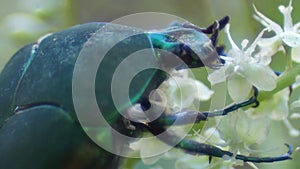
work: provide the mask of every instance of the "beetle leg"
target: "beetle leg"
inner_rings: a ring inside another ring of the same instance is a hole
[[[163,142],[171,146],[175,145],[175,147],[183,150],[187,153],[194,155],[205,155],[209,156],[209,162],[212,157],[217,157],[227,159],[233,158],[247,162],[254,162],[258,163],[263,162],[270,162],[281,161],[291,159],[292,149],[291,145],[285,144],[288,148],[288,152],[282,155],[271,157],[250,157],[242,155],[237,155],[231,152],[223,150],[217,147],[187,139],[182,139],[170,130],[166,130],[163,126],[172,125],[176,121],[177,125],[180,124],[186,124],[195,122],[195,118],[196,116],[196,121],[207,120],[208,117],[221,116],[228,114],[230,112],[242,107],[248,106],[254,103],[258,105],[257,97],[258,95],[258,91],[254,86],[254,95],[247,100],[238,104],[233,105],[221,110],[210,112],[185,111],[177,113],[174,115],[163,115],[157,119],[153,121],[146,123],[141,123],[146,129]]]
[[[255,104],[253,107],[257,107],[259,104],[258,100],[257,102],[258,90],[254,87],[253,86],[254,92],[253,96],[248,99],[248,100],[241,102],[237,104],[234,104],[226,108],[219,110],[212,111],[208,112],[202,112],[191,110],[185,110],[172,114],[165,114],[160,117],[157,121],[160,125],[164,126],[175,125],[182,125],[194,123],[198,123],[198,122],[207,120],[208,118],[227,115],[227,114],[240,108]]]
[[[124,124],[127,129],[130,130],[134,131],[136,128],[134,125],[132,125],[130,120],[126,118],[122,118]]]
[[[234,153],[227,151],[225,151],[217,147],[210,145],[202,143],[197,142],[192,140],[184,139],[180,139],[179,137],[162,127],[154,121],[145,125],[145,126],[149,131],[163,142],[169,145],[175,145],[176,148],[179,148],[183,150],[187,153],[194,155],[208,155],[210,159],[212,157],[217,157],[221,158],[228,159],[233,156],[236,159],[241,160],[245,162],[254,162],[258,163],[265,162],[272,162],[293,159],[290,157],[292,153],[292,148],[290,145],[286,144],[288,148],[288,152],[285,154],[277,156],[271,157],[250,157],[242,155],[235,155]],[[180,141],[178,143],[178,140],[182,140]]]

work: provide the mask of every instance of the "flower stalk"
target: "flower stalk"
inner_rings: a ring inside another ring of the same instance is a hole
[[[271,97],[276,93],[290,86],[295,83],[296,79],[296,75],[297,77],[300,73],[300,65],[298,65],[294,67],[281,74],[277,80],[277,85],[275,89],[271,91],[262,91],[260,92],[258,97],[258,101],[262,101]]]

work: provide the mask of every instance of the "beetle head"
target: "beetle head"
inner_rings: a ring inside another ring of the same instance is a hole
[[[222,66],[221,60],[215,47],[212,43],[211,39],[204,34],[204,33],[197,30],[191,28],[187,28],[180,26],[172,26],[160,32],[152,33],[152,37],[157,40],[154,41],[154,46],[161,49],[166,50],[174,55],[170,55],[166,54],[161,55],[161,59],[163,64],[170,67],[174,67],[175,69],[194,68],[206,66],[211,68],[216,69]],[[179,58],[174,58],[174,56],[175,55]]]

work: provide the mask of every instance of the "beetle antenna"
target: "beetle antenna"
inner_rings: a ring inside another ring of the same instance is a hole
[[[218,21],[216,21],[212,24],[206,28],[201,28],[197,26],[190,23],[184,23],[182,26],[185,28],[191,28],[203,33],[207,34],[211,34],[211,36],[210,38],[214,47],[215,45],[216,47],[218,35],[219,31],[223,29],[229,21],[229,17],[227,16],[224,17]]]
[[[223,18],[218,21],[219,25],[219,30],[221,30],[228,24],[230,19],[229,16],[224,16]]]
[[[212,34],[210,38],[212,42],[213,46],[216,46],[219,33],[219,31],[223,29],[227,24],[229,22],[229,18],[230,17],[226,16],[224,17],[218,21],[216,21],[211,25],[206,28],[207,29],[202,29],[202,32],[208,34]]]

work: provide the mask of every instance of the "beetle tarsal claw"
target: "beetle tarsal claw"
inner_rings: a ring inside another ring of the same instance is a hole
[[[150,121],[147,122],[149,122],[153,121],[160,117],[160,116],[166,112],[167,112],[167,98],[165,94],[162,90],[158,89],[153,89],[155,90],[152,90],[149,96],[150,108],[145,111],[144,112],[144,113]]]
[[[122,114],[126,117],[128,121],[133,121],[142,123],[147,122],[149,121],[148,117],[147,117],[142,109],[140,104],[135,104],[125,110]]]
[[[209,164],[210,164],[212,160],[212,156],[209,156]]]
[[[123,121],[126,128],[130,130],[134,130],[137,128],[135,126],[131,124],[130,120],[129,120],[125,118],[123,118]]]

